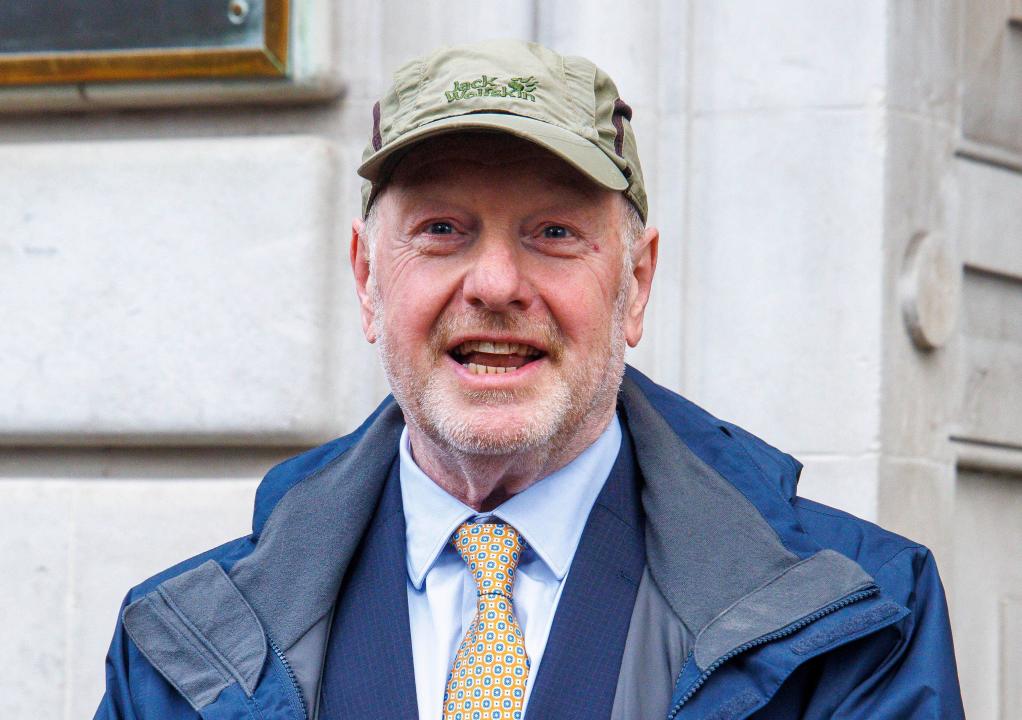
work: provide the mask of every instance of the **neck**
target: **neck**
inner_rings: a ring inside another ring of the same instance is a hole
[[[415,462],[425,474],[448,493],[466,505],[480,512],[490,511],[515,495],[568,464],[594,443],[613,418],[615,408],[612,404],[604,413],[596,414],[592,421],[574,429],[569,437],[553,439],[542,446],[501,455],[466,453],[439,442],[413,424],[408,425],[410,444]]]

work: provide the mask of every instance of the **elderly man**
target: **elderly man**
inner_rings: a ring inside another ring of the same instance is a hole
[[[504,41],[447,49],[399,68],[390,91],[374,109],[372,138],[359,173],[364,177],[363,218],[353,222],[351,257],[366,338],[377,345],[393,394],[355,433],[287,461],[268,473],[257,494],[253,533],[179,565],[131,590],[108,659],[108,687],[99,718],[431,718],[876,718],[959,717],[962,713],[943,590],[927,549],[847,515],[793,496],[799,463],[625,367],[624,348],[639,342],[656,263],[658,232],[644,226],[648,206],[628,108],[609,77],[585,59],[560,56],[538,45]]]

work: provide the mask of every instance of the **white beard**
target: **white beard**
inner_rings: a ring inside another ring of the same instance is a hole
[[[426,377],[417,376],[412,368],[396,354],[386,332],[384,303],[374,280],[370,280],[369,289],[374,309],[380,358],[391,389],[409,424],[421,431],[440,447],[467,455],[508,455],[547,446],[551,449],[563,448],[579,433],[588,430],[587,420],[604,417],[607,408],[613,407],[623,375],[625,347],[624,326],[629,276],[623,272],[613,311],[607,344],[582,364],[555,375],[555,385],[529,398],[518,398],[513,391],[482,391],[468,394],[445,385],[446,377],[440,373],[431,373]],[[522,331],[527,325],[520,319],[476,310],[474,318],[442,319],[437,325],[439,337],[430,340],[433,359],[439,361],[451,332],[442,332],[444,327],[470,328],[476,331],[512,326]],[[487,422],[487,408],[505,406],[516,401],[521,402],[526,408],[513,422],[497,425]],[[557,327],[549,327],[544,334],[551,339],[548,362],[557,363],[562,334]],[[458,392],[462,400],[468,399],[479,412],[461,412],[453,400],[451,392]]]

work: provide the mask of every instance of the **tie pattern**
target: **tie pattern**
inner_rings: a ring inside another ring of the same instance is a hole
[[[443,720],[520,720],[530,663],[526,653],[523,635],[513,612],[512,593],[516,569],[524,543],[515,528],[501,523],[463,523],[453,537],[454,546],[466,563],[476,583],[478,596],[477,612],[455,657],[444,696]]]

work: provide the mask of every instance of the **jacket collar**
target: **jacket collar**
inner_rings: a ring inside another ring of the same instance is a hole
[[[771,593],[786,597],[770,605],[781,620],[805,609],[805,614],[872,581],[855,563],[834,552],[826,552],[798,573],[792,570],[821,551],[799,526],[791,507],[733,437],[713,426],[712,420],[673,414],[671,404],[647,395],[640,383],[652,383],[631,369],[622,384],[619,401],[635,442],[637,457],[645,482],[641,498],[647,520],[647,559],[651,574],[673,610],[694,635],[700,636],[717,616],[754,593],[762,601]],[[265,525],[255,551],[235,565],[229,574],[281,648],[288,648],[331,609],[346,568],[369,521],[398,446],[404,419],[395,402],[386,406],[351,449],[293,487],[278,503]],[[685,443],[668,419],[684,425],[692,445]],[[303,603],[292,602],[294,587],[303,587]],[[778,586],[795,581],[791,598]],[[712,646],[730,644],[719,638]]]
[[[263,622],[269,636],[282,648],[288,648],[331,610],[345,572],[371,518],[397,450],[404,419],[399,408],[392,400],[349,450],[295,484],[279,501],[264,525],[255,550],[232,567],[230,576]],[[295,602],[294,588],[301,588],[301,602]]]
[[[855,562],[838,553],[820,549],[799,525],[792,508],[729,433],[682,426],[681,431],[694,436],[690,446],[669,422],[669,418],[679,425],[706,420],[667,410],[662,414],[638,383],[651,383],[633,370],[622,384],[621,403],[631,428],[644,481],[642,499],[646,520],[646,553],[649,572],[672,610],[696,638],[695,661],[704,669],[742,644],[774,632],[848,595],[873,585],[873,579]]]

